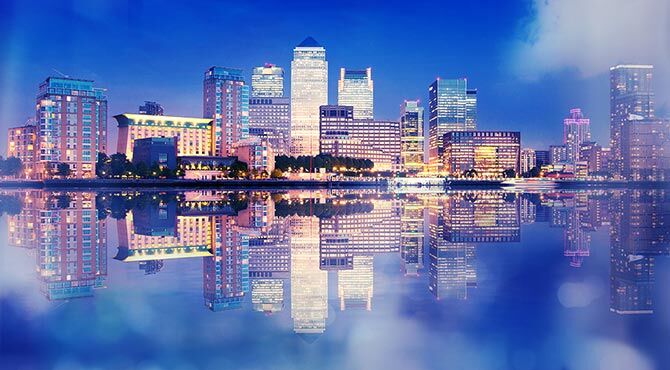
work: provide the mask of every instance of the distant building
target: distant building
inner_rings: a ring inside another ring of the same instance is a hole
[[[580,161],[587,163],[588,174],[598,173],[603,174],[609,171],[607,148],[603,148],[595,142],[591,141],[581,143],[580,150]]]
[[[653,65],[618,65],[610,68],[610,135],[612,156],[612,169],[615,175],[622,175],[624,171],[622,131],[633,115],[634,120],[654,118],[654,103],[655,99],[652,84]]]
[[[536,153],[534,149],[526,148],[521,150],[521,173],[527,173],[536,166]]]
[[[299,44],[294,50],[294,55],[291,67],[291,155],[295,156],[304,155],[316,156],[319,151],[319,107],[328,104],[328,63],[326,59],[326,50],[314,38],[308,37]]]
[[[145,101],[144,105],[140,106],[139,109],[139,113],[141,114],[154,115],[158,115],[160,116],[164,115],[164,109],[162,105],[156,102],[149,101]]]
[[[162,168],[166,167],[172,170],[176,169],[177,165],[177,147],[176,138],[172,137],[163,138],[159,137],[150,137],[152,138],[138,139],[134,139],[132,162],[135,164],[144,163],[148,168],[156,164]]]
[[[371,77],[371,67],[364,70],[354,70],[341,68],[340,73],[340,78],[338,82],[338,105],[345,106],[354,106],[354,117],[358,119],[373,119],[373,98],[374,90],[373,81]]]
[[[550,156],[549,160],[551,164],[561,164],[567,162],[567,147],[564,145],[551,145],[549,152]]]
[[[276,155],[288,155],[290,147],[290,99],[283,97],[251,97],[249,103],[249,135],[269,140],[275,150]]]
[[[202,118],[167,116],[152,116],[144,114],[125,113],[114,116],[119,125],[119,135],[116,152],[125,154],[132,163],[135,140],[150,138],[176,138],[177,148],[177,156],[211,156],[212,144],[212,119]]]
[[[623,127],[621,134],[621,150],[623,166],[623,170],[622,175],[626,178],[633,180],[666,180],[670,179],[670,120],[664,119],[644,119],[640,120],[629,120]]]
[[[582,143],[590,141],[591,137],[590,128],[590,120],[583,116],[581,109],[577,108],[570,110],[570,115],[564,119],[564,137],[563,142],[566,148],[566,162],[573,163],[579,161],[580,155],[580,148]]]
[[[462,78],[458,79],[438,79],[429,86],[429,164],[433,170],[438,169],[441,165],[444,146],[442,140],[444,136],[447,132],[458,131],[471,131],[476,130],[476,117],[477,105],[476,90],[468,89],[467,84],[467,79]]]
[[[239,142],[236,147],[237,156],[239,161],[247,163],[249,171],[254,170],[260,172],[266,171],[268,175],[275,169],[275,155],[271,145],[268,140],[254,138]]]
[[[551,163],[551,160],[550,151],[546,150],[535,150],[535,155],[536,161],[535,166],[538,167],[542,167],[543,165],[547,165]]]
[[[401,104],[400,115],[401,145],[401,167],[403,171],[410,172],[419,172],[423,170],[424,164],[424,134],[423,130],[424,118],[424,109],[419,104],[419,100],[406,100]]]
[[[352,106],[325,105],[320,107],[320,153],[325,154],[330,154],[334,156],[364,159],[369,159],[373,161],[375,170],[384,171],[399,171],[401,146],[400,141],[400,127],[398,122],[388,121],[362,120],[355,119]]]
[[[284,70],[280,67],[268,63],[261,67],[255,67],[252,72],[251,87],[251,97],[262,98],[279,98],[284,97]]]
[[[23,165],[23,177],[30,178],[33,176],[34,166],[37,156],[37,126],[34,124],[28,124],[23,126],[13,127],[8,129],[7,144],[7,158],[14,157],[20,159]]]
[[[213,120],[211,128],[212,132],[211,151],[212,155],[226,157],[235,155],[234,144],[249,137],[249,86],[245,84],[242,70],[230,68],[213,66],[205,72],[203,84],[203,117]]]
[[[478,177],[502,177],[504,170],[513,169],[517,175],[520,171],[520,146],[521,136],[519,132],[494,131],[453,131],[445,134],[443,139],[444,145],[444,166],[443,170],[453,175],[461,175],[470,170],[475,170]]]
[[[50,77],[40,84],[36,106],[37,141],[35,170],[31,177],[37,179],[42,179],[51,177],[57,168],[59,163],[65,163],[70,167],[71,177],[80,178],[94,178],[98,152],[107,152],[107,102],[103,89],[95,87],[93,81],[62,77]]]

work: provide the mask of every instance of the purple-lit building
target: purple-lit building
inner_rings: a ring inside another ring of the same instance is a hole
[[[590,129],[590,119],[584,117],[580,108],[570,109],[570,113],[568,117],[564,119],[564,135],[563,142],[566,148],[566,162],[573,163],[580,160],[580,147],[582,143],[590,141],[591,136]]]

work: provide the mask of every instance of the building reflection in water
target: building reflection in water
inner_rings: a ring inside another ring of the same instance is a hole
[[[650,314],[654,311],[655,259],[659,256],[668,256],[670,249],[670,203],[667,192],[658,190],[632,190],[615,194],[610,203],[611,224],[610,245],[610,309],[619,314]]]
[[[202,258],[204,306],[214,311],[244,308],[269,314],[283,311],[288,296],[294,331],[310,339],[325,331],[329,313],[329,274],[337,284],[333,306],[342,311],[374,309],[375,256],[388,253],[399,257],[400,270],[406,278],[424,278],[435,299],[469,300],[478,285],[476,249],[521,242],[521,225],[540,223],[563,229],[563,250],[555,253],[568,258],[570,267],[583,267],[591,253],[594,232],[610,232],[610,311],[619,314],[649,314],[654,312],[656,258],[670,254],[670,202],[665,190],[630,190],[622,191],[556,191],[548,193],[523,194],[500,191],[455,191],[440,195],[387,194],[374,191],[291,191],[282,193],[205,191],[140,193],[134,192],[100,193],[28,191],[9,193],[23,204],[18,212],[8,216],[8,244],[34,254],[40,290],[49,301],[92,296],[95,288],[104,287],[107,274],[107,218],[115,218],[119,243],[114,259],[135,264],[147,275],[152,275],[183,258]],[[424,242],[429,252],[424,256]]]
[[[35,253],[37,276],[42,294],[49,300],[64,300],[94,295],[94,289],[104,287],[107,270],[107,226],[104,220],[96,221],[96,199],[94,194],[84,193],[27,191],[15,194],[22,200],[23,206],[19,214],[8,217],[9,235],[9,245],[28,249]]]

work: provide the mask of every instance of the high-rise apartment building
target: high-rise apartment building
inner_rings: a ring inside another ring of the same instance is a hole
[[[164,109],[162,105],[156,102],[150,101],[145,101],[144,105],[139,106],[139,113],[141,114],[154,115],[158,115],[162,116],[164,113]]]
[[[213,119],[211,149],[212,155],[226,157],[235,156],[234,144],[241,140],[247,139],[249,135],[249,86],[245,84],[241,69],[226,68],[213,66],[205,72],[203,86],[203,117]]]
[[[624,170],[622,140],[622,132],[624,127],[632,117],[634,120],[654,118],[654,95],[652,87],[652,79],[653,65],[618,65],[610,68],[610,131],[612,167],[612,172],[616,175],[622,175]]]
[[[479,177],[502,177],[504,171],[511,169],[518,174],[520,170],[520,146],[521,136],[519,132],[492,131],[454,131],[444,134],[444,171],[454,175],[462,175],[469,171],[474,170]]]
[[[458,79],[438,79],[429,86],[429,163],[432,170],[436,170],[442,167],[442,160],[443,148],[442,141],[445,133],[455,131],[472,131],[476,129],[477,94],[476,90],[468,89],[466,77]]]
[[[271,98],[284,96],[284,69],[268,63],[261,67],[255,67],[252,72],[251,87],[251,97],[264,97]]]
[[[373,96],[374,92],[373,81],[371,77],[371,68],[367,68],[363,70],[356,70],[340,68],[340,78],[338,82],[338,105],[345,106],[354,106],[354,117],[357,119],[373,119]]]
[[[406,100],[401,104],[400,115],[401,155],[401,170],[408,172],[419,172],[423,170],[424,159],[424,134],[423,130],[424,116],[424,109],[420,105],[418,100]]]
[[[295,156],[302,155],[317,155],[319,151],[319,107],[328,103],[328,63],[326,59],[326,50],[314,38],[308,37],[294,49],[294,55],[291,67],[291,154]]]
[[[382,171],[398,171],[400,167],[400,127],[398,122],[392,121],[361,120],[355,119],[352,106],[327,105],[320,107],[320,153],[325,154],[330,154],[334,156],[367,159],[373,160],[374,169]]]
[[[20,159],[23,165],[23,176],[30,179],[33,174],[35,160],[37,157],[37,127],[33,122],[22,126],[14,127],[8,129],[7,144],[7,158],[12,157]]]
[[[70,168],[72,177],[79,178],[95,178],[95,166],[98,152],[106,152],[107,130],[107,102],[103,89],[94,87],[93,81],[62,77],[50,77],[40,84],[36,102],[37,148],[35,167],[32,177],[38,179],[42,179],[51,177],[60,163],[66,163]]]
[[[564,137],[563,142],[566,148],[566,162],[574,163],[580,160],[580,148],[583,143],[590,141],[591,137],[590,128],[590,119],[584,117],[580,108],[570,109],[570,115],[564,119]]]

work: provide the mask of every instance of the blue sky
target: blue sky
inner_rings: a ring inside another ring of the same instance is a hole
[[[359,68],[372,67],[375,84],[375,117],[382,119],[397,119],[400,102],[407,97],[427,100],[427,86],[436,78],[467,77],[471,86],[479,89],[479,129],[522,130],[523,146],[538,147],[561,142],[563,118],[572,107],[581,107],[591,120],[594,137],[605,144],[608,139],[608,66],[619,63],[652,63],[656,65],[657,112],[670,115],[669,6],[664,0],[578,0],[458,1],[311,2],[207,1],[176,4],[148,0],[126,1],[67,0],[56,2],[5,0],[0,3],[0,130],[23,122],[33,114],[37,84],[57,70],[70,76],[95,80],[98,86],[108,88],[110,137],[116,137],[116,123],[110,116],[134,110],[145,100],[161,101],[169,115],[202,115],[202,74],[211,65],[243,68],[248,77],[252,67],[269,61],[285,68],[287,93],[293,47],[309,35],[326,47],[329,64],[329,101],[335,103],[339,67]],[[4,153],[5,141],[1,140],[0,147]]]

